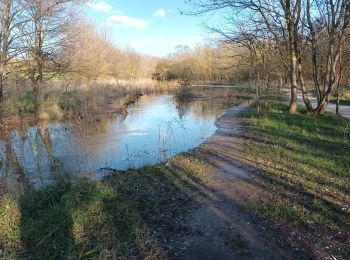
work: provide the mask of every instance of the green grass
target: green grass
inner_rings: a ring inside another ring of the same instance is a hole
[[[4,196],[0,202],[0,257],[47,259],[58,258],[117,258],[128,259],[133,257],[158,259],[168,255],[167,240],[171,234],[185,232],[182,223],[191,203],[191,194],[195,193],[199,177],[205,174],[204,167],[200,161],[188,154],[175,157],[167,165],[163,164],[134,171],[119,172],[112,176],[98,182],[62,180],[41,190],[31,190],[18,197]]]
[[[258,184],[265,188],[270,198],[257,205],[267,216],[275,221],[296,226],[325,227],[335,230],[349,230],[350,225],[348,209],[349,205],[348,196],[350,189],[350,121],[344,118],[330,114],[319,116],[308,114],[302,109],[295,115],[288,114],[288,106],[280,102],[271,102],[266,117],[259,119],[256,113],[256,109],[252,107],[245,116],[246,123],[250,126],[247,135],[248,141],[247,156],[257,162],[262,171],[262,177]]]

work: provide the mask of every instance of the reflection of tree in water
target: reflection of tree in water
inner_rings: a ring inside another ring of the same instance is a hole
[[[190,99],[182,96],[176,96],[175,99],[176,106],[178,113],[180,119],[181,119],[187,115],[190,111],[191,110],[191,106],[190,103],[191,103]]]
[[[37,127],[28,128],[27,131],[20,129],[11,132],[1,137],[2,148],[0,152],[1,162],[0,166],[1,180],[1,190],[6,193],[11,192],[18,193],[30,187],[33,180],[38,180],[41,182],[36,185],[44,185],[49,180],[55,180],[57,172],[61,171],[58,160],[55,158],[49,124],[45,123],[39,123]]]
[[[41,158],[43,156],[43,160],[46,160],[49,164],[49,171],[52,175],[52,179],[56,179],[57,175],[59,175],[63,174],[62,169],[62,163],[55,157],[54,150],[54,146],[52,141],[52,137],[53,133],[50,130],[50,128],[48,122],[43,122],[38,125],[36,133],[36,139],[39,144],[43,144],[41,146],[44,152],[40,153]]]
[[[83,118],[76,118],[72,120],[69,122],[69,126],[73,131],[73,132],[77,134],[77,137],[91,135],[98,133],[105,133],[107,130],[107,123],[111,120],[113,116],[111,115],[101,115],[99,116],[91,116]]]
[[[102,151],[107,143],[111,141],[111,135],[105,134],[117,127],[116,133],[128,131],[128,124],[137,124],[137,120],[130,120],[124,125],[123,118],[113,115],[105,115],[91,116],[83,118],[78,118],[67,123],[50,124],[46,123],[39,123],[37,127],[31,127],[27,129],[22,129],[12,132],[13,141],[9,136],[0,139],[4,141],[0,152],[1,160],[0,167],[1,179],[1,187],[8,187],[10,183],[13,187],[20,186],[20,190],[25,186],[29,186],[30,181],[34,181],[39,180],[39,185],[42,185],[53,180],[62,173],[63,165],[65,159],[60,162],[57,158],[65,158],[77,166],[87,165],[92,162],[91,155],[97,154],[97,151]],[[174,107],[170,104],[172,103],[176,106],[178,115],[180,120],[187,116],[196,124],[196,119],[200,122],[206,121],[210,122],[222,114],[227,107],[240,102],[237,99],[238,92],[232,88],[193,88],[190,96],[176,96],[172,99],[169,95],[165,99],[161,99],[161,108],[166,107],[165,113],[174,113]],[[155,95],[145,95],[137,102],[130,107],[130,116],[134,113],[136,118],[144,116],[140,112],[152,108],[159,96]],[[201,132],[206,133],[207,126],[203,124],[203,128]],[[170,115],[164,115],[171,120]],[[64,164],[68,168],[73,165],[68,165]],[[16,171],[16,175],[12,173]]]
[[[2,137],[3,140],[1,144],[3,148],[0,154],[1,161],[0,166],[0,176],[1,178],[0,183],[1,187],[0,194],[5,193],[23,192],[25,189],[29,187],[29,181],[22,168],[19,163],[17,156],[12,146],[12,139],[10,134],[6,134],[6,135]]]
[[[48,154],[52,159],[53,156],[52,143],[49,128],[49,126],[47,122],[46,122],[39,124],[38,127],[37,135],[40,135],[40,137],[42,141],[43,145],[45,148]]]
[[[191,89],[191,94],[187,96],[181,95],[175,97],[175,101],[178,112],[180,119],[192,112],[197,119],[210,119],[214,117],[217,117],[223,113],[225,109],[233,105],[238,104],[242,102],[238,95],[238,91],[234,88],[207,87],[195,87]]]

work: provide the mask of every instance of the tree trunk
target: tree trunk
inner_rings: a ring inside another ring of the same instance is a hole
[[[336,95],[337,97],[336,104],[336,114],[339,114],[340,100],[340,88],[339,83],[337,87],[337,91]]]
[[[256,81],[255,86],[256,84],[255,88],[256,86],[256,97],[258,100],[261,96],[261,86],[260,75],[259,70],[256,66],[255,71],[256,69]]]
[[[34,22],[35,22],[34,49],[35,47],[34,54],[35,65],[34,74],[32,79],[33,85],[33,92],[37,93],[38,95],[40,91],[40,87],[43,80],[43,56],[42,51],[43,53],[42,47],[43,49],[42,36],[42,30],[40,22],[40,19],[36,18]]]
[[[291,114],[295,114],[297,109],[297,85],[293,83],[291,83],[291,95],[290,106],[289,110]]]
[[[313,112],[313,108],[311,103],[309,99],[308,98],[307,89],[306,91],[305,83],[302,72],[302,68],[300,55],[299,54],[298,63],[298,73],[299,83],[301,87],[303,100],[306,107],[309,112]]]
[[[251,81],[252,83],[252,73],[253,65],[251,61],[249,69],[249,88],[253,87],[252,86]]]
[[[298,88],[297,79],[296,60],[297,60],[295,51],[294,47],[291,47],[290,55],[291,63],[290,79],[291,93],[290,106],[289,110],[291,114],[295,114],[297,109],[297,102]]]
[[[291,35],[295,36],[291,38],[291,43],[294,47],[295,57],[297,60],[297,70],[298,82],[302,91],[302,97],[307,110],[310,112],[313,112],[313,108],[311,103],[308,97],[307,91],[305,86],[305,82],[303,76],[302,59],[302,55],[300,45],[300,41],[298,38],[298,30],[297,26],[293,23],[291,27],[292,29],[293,34]]]
[[[4,94],[3,79],[3,75],[1,71],[0,73],[0,100],[1,102],[4,98]]]
[[[325,94],[320,103],[318,106],[317,111],[318,114],[320,115],[324,114],[329,103],[329,95],[327,95]]]
[[[289,110],[291,114],[295,114],[297,109],[297,96],[298,92],[297,71],[297,56],[295,46],[296,37],[297,37],[294,23],[292,19],[291,9],[291,5],[290,1],[286,1],[286,13],[285,13],[289,38],[289,43],[290,73],[290,80],[291,94],[290,105]]]
[[[1,45],[0,54],[0,99],[1,101],[4,97],[4,87],[5,69],[8,62],[9,50],[9,43],[11,18],[11,14],[12,0],[7,0],[4,7],[3,14],[3,22],[2,20],[0,31],[1,29],[1,42],[0,47]]]
[[[282,76],[280,76],[278,82],[278,89],[279,93],[281,93],[281,89],[283,86],[283,80]]]
[[[312,75],[315,88],[316,92],[317,102],[319,103],[321,99],[321,93],[319,80],[318,65],[318,57],[316,39],[316,33],[311,16],[311,7],[310,0],[307,0],[306,13],[307,21],[310,32],[311,49],[312,53]]]
[[[341,45],[340,45],[338,50],[336,52],[336,49],[334,37],[334,28],[330,34],[331,39],[329,44],[329,48],[327,56],[327,63],[325,77],[324,89],[322,97],[320,101],[316,110],[317,110],[318,114],[323,114],[325,111],[329,103],[329,96],[332,91],[337,84],[337,78],[339,81],[339,75],[341,74],[337,74],[337,68],[338,61],[341,56],[340,53],[342,52]]]
[[[336,114],[339,114],[340,104],[340,93],[341,83],[343,75],[343,66],[344,68],[343,59],[343,51],[345,43],[346,42],[340,42],[339,55],[339,64],[340,64],[339,68],[339,72],[337,80],[336,97],[337,95],[336,106]]]

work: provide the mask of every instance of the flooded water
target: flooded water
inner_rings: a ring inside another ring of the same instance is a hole
[[[29,127],[23,130],[13,130],[7,137],[0,140],[0,165],[1,185],[8,190],[21,190],[28,186],[40,187],[51,182],[58,176],[65,173],[73,177],[80,177],[85,176],[91,179],[97,179],[103,177],[109,169],[123,170],[157,163],[176,154],[196,147],[216,131],[215,121],[227,107],[227,101],[197,99],[190,102],[181,102],[170,95],[150,95],[141,97],[137,102],[128,108],[128,115],[124,118],[114,115],[94,117],[66,122],[52,123]]]

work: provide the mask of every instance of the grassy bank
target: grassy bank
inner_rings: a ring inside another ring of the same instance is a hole
[[[137,257],[153,259],[158,259],[170,254],[172,248],[169,238],[172,234],[186,234],[187,230],[183,224],[183,219],[191,203],[191,195],[197,192],[196,186],[199,178],[203,179],[205,172],[204,164],[190,154],[175,156],[169,163],[133,171],[120,172],[99,182],[60,180],[56,183],[41,190],[31,190],[19,197],[6,196],[1,199],[0,206],[0,256],[12,258],[33,258],[37,259],[58,258],[128,258]]]
[[[347,250],[343,247],[350,231],[350,213],[349,209],[350,179],[350,120],[330,114],[319,116],[308,114],[302,109],[295,115],[288,114],[288,105],[280,102],[273,102],[269,104],[268,111],[265,118],[259,120],[254,106],[246,113],[245,118],[247,125],[249,125],[247,134],[248,144],[246,153],[247,157],[256,162],[261,171],[261,178],[257,179],[257,184],[265,189],[267,196],[255,205],[264,215],[287,230],[300,230],[306,241],[315,239],[322,236],[339,241],[344,240],[339,250]]]

